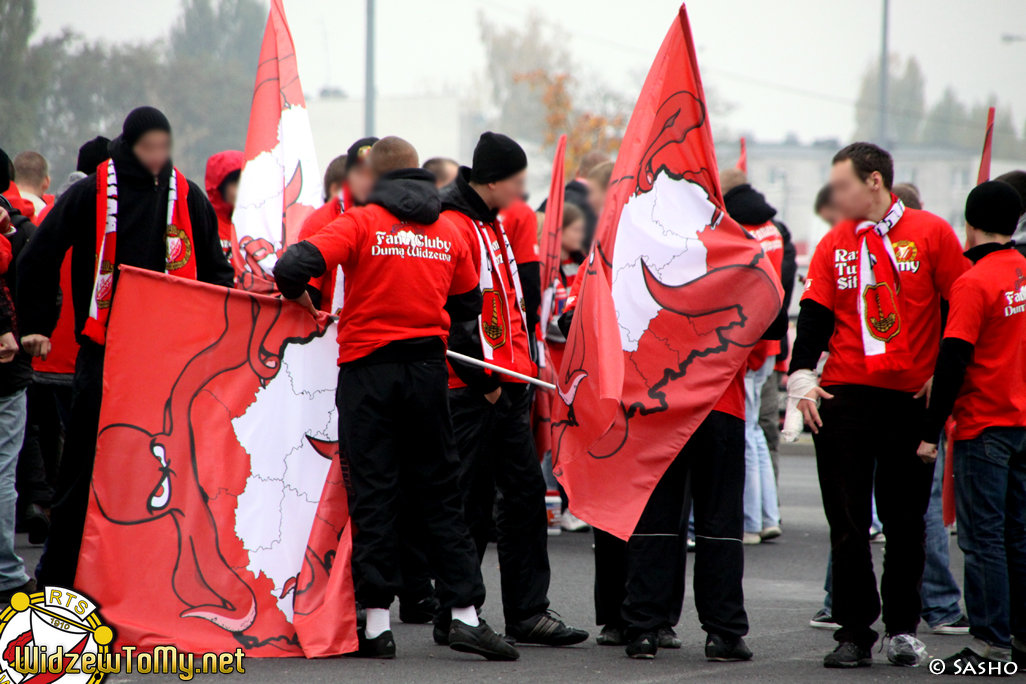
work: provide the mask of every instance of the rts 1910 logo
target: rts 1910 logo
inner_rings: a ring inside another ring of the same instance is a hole
[[[18,593],[12,597],[10,605],[0,615],[0,684],[18,684],[30,681],[51,683],[59,680],[63,684],[96,684],[116,668],[110,647],[115,635],[109,626],[102,624],[95,604],[79,592],[58,587],[47,587],[43,590],[32,594]]]

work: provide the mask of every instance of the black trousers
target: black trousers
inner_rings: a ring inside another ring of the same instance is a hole
[[[733,640],[748,632],[742,584],[744,564],[743,535],[744,445],[744,420],[714,410],[694,433],[656,486],[627,545],[627,593],[622,612],[629,639],[670,624],[674,608],[680,604],[675,595],[675,585],[683,576],[678,570],[680,550],[686,530],[682,525],[689,472],[695,515],[696,543],[694,589],[697,613],[704,630]]]
[[[449,390],[449,400],[460,458],[460,483],[468,525],[477,547],[479,559],[483,557],[491,532],[493,509],[497,508],[495,524],[504,616],[507,624],[522,621],[547,609],[550,569],[547,551],[547,518],[545,504],[546,487],[541,470],[530,422],[530,406],[532,395],[530,388],[522,384],[506,383],[501,388],[506,397],[493,406],[482,395],[467,388]]]
[[[841,626],[834,638],[871,647],[878,635],[870,627],[880,615],[882,594],[884,626],[889,634],[914,633],[920,620],[921,607],[920,591],[925,559],[925,514],[928,506],[933,478],[933,464],[924,464],[917,455],[925,409],[925,399],[914,399],[911,393],[854,385],[824,387],[835,398],[823,401],[820,410],[823,426],[814,438],[822,497],[830,528],[833,563],[833,618]],[[886,532],[884,570],[879,594],[870,550],[871,500],[874,489],[874,469],[877,510]]]
[[[429,565],[436,579],[436,595],[443,608],[483,605],[485,591],[477,555],[463,516],[458,479],[459,465],[447,403],[447,369],[443,359],[425,361],[382,363],[370,365],[347,364],[340,368],[336,399],[340,421],[340,439],[347,457],[354,492],[348,504],[354,528],[352,568],[357,601],[367,608],[387,608],[403,587],[400,566],[400,511],[404,503],[416,511]]]
[[[89,498],[99,424],[104,362],[104,347],[87,342],[80,349],[76,362],[76,369],[72,389],[71,410],[51,513],[50,529],[45,548],[37,568],[36,579],[42,585],[73,586]]]
[[[25,439],[18,460],[16,474],[16,487],[18,494],[17,510],[20,517],[29,504],[37,504],[44,508],[51,508],[64,434],[58,401],[65,399],[64,395],[70,397],[71,387],[33,383],[27,389],[27,419]]]
[[[595,581],[594,592],[596,615],[596,624],[614,626],[623,629],[625,625],[622,612],[626,597],[627,551],[627,542],[597,528],[593,528],[595,555]],[[677,563],[673,580],[673,592],[670,606],[668,626],[672,627],[679,622],[682,611],[686,585],[685,579],[687,556],[687,533],[692,501],[688,487],[682,513],[677,552]]]

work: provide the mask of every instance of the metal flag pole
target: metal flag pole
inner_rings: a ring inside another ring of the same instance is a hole
[[[480,360],[452,351],[447,351],[447,356],[451,358],[512,377],[555,392],[558,388],[553,384],[519,373],[505,369],[496,365]]]

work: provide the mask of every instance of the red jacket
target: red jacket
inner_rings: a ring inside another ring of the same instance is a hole
[[[226,257],[231,261],[232,245],[234,244],[232,218],[233,206],[228,204],[222,196],[219,187],[226,177],[233,172],[240,171],[244,164],[244,153],[236,150],[227,150],[211,156],[208,160],[206,168],[205,185],[207,195],[217,215],[219,234],[222,246]]]
[[[17,210],[31,221],[36,224],[35,211],[35,205],[29,200],[22,197],[17,186],[12,182],[7,191],[2,194],[11,204],[13,208]]]

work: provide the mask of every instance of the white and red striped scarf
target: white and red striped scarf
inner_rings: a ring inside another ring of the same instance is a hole
[[[901,286],[898,264],[888,233],[900,220],[905,209],[903,203],[892,195],[893,203],[885,216],[879,222],[863,221],[854,228],[859,243],[858,280],[859,286],[858,309],[867,371],[903,370],[912,366],[904,317],[905,307],[905,294]]]

